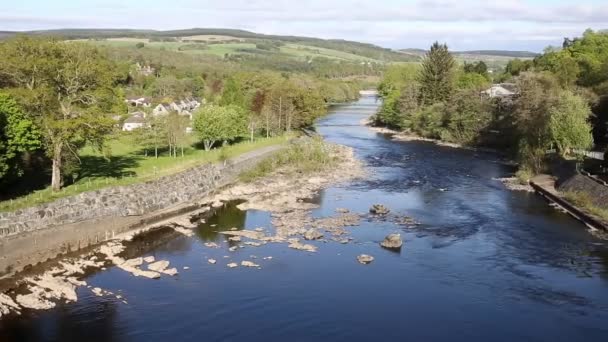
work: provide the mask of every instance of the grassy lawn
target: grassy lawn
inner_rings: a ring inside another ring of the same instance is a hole
[[[281,52],[296,57],[300,58],[304,58],[308,56],[313,57],[323,57],[333,59],[343,60],[348,61],[374,61],[374,59],[369,58],[346,52],[335,50],[318,47],[296,44],[286,44],[280,48]]]
[[[61,198],[88,191],[95,190],[111,186],[126,185],[151,180],[162,176],[176,173],[201,164],[217,162],[230,158],[261,148],[286,143],[290,137],[286,136],[270,138],[260,138],[252,142],[246,141],[210,151],[206,151],[192,147],[185,148],[183,158],[178,148],[178,157],[170,157],[167,152],[163,152],[158,158],[154,158],[154,151],[148,152],[148,157],[125,135],[109,141],[111,156],[106,158],[100,153],[88,147],[84,148],[80,153],[81,163],[80,170],[74,176],[75,182],[65,187],[59,192],[54,193],[50,188],[43,189],[26,196],[15,199],[0,202],[0,211],[10,211],[52,201]]]

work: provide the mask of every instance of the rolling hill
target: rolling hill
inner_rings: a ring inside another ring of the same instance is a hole
[[[300,55],[307,49],[313,47],[312,51],[305,52],[332,58],[354,60],[372,60],[380,62],[403,62],[418,61],[418,57],[405,55],[397,51],[370,44],[337,39],[325,39],[306,37],[261,34],[242,30],[230,29],[200,28],[164,31],[127,29],[65,29],[19,32],[28,35],[45,35],[56,36],[71,40],[80,39],[87,39],[99,41],[121,39],[125,45],[125,38],[146,39],[151,43],[159,41],[175,39],[179,42],[186,40],[192,43],[193,37],[215,37],[232,38],[240,43],[256,44],[262,42],[280,42],[289,53]],[[233,44],[234,42],[216,39],[210,43],[219,44]],[[17,32],[5,32],[0,38],[17,34]],[[234,46],[225,46],[226,54],[235,49]],[[211,53],[219,55],[218,48],[209,48]],[[251,49],[252,45],[245,47],[236,47],[236,49]],[[204,49],[200,49],[199,53],[206,53]],[[204,39],[207,44],[210,40]]]

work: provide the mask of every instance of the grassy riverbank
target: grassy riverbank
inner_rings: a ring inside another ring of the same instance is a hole
[[[567,192],[563,194],[564,198],[576,206],[585,211],[600,218],[606,222],[608,222],[608,210],[595,206],[589,194],[582,192]]]
[[[331,166],[337,162],[335,156],[330,152],[331,146],[318,137],[313,139],[306,139],[293,144],[287,149],[277,154],[262,161],[254,168],[245,172],[240,175],[240,180],[244,182],[250,182],[256,179],[267,175],[280,168],[285,173],[291,174],[296,173],[306,174],[323,170]]]
[[[178,157],[171,157],[167,155],[161,155],[156,159],[149,151],[147,156],[125,136],[109,141],[110,157],[104,157],[100,152],[88,147],[83,148],[81,155],[81,163],[78,173],[73,174],[74,180],[73,184],[67,185],[59,192],[53,192],[49,187],[19,198],[0,202],[0,211],[11,211],[53,201],[57,199],[112,186],[126,185],[151,180],[163,176],[177,173],[201,164],[217,162],[243,154],[264,147],[283,144],[289,140],[290,136],[284,136],[258,139],[253,142],[246,141],[218,149],[207,151],[193,147],[185,148],[183,157],[178,149]]]

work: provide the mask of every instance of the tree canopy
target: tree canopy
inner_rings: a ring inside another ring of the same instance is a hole
[[[247,136],[248,131],[247,128],[248,122],[247,113],[240,107],[233,105],[225,106],[209,105],[201,108],[194,114],[193,123],[193,128],[196,133],[203,143],[206,150],[210,149],[219,141],[228,141]]]
[[[102,148],[105,137],[112,128],[113,123],[108,114],[119,111],[124,104],[115,88],[120,78],[111,62],[95,48],[89,45],[80,43],[69,43],[47,38],[17,37],[0,44],[0,73],[6,81],[7,92],[13,95],[28,116],[40,129],[44,147],[53,163],[52,172],[52,188],[58,191],[62,185],[62,169],[65,161],[70,155],[77,158],[77,151],[86,141]]]

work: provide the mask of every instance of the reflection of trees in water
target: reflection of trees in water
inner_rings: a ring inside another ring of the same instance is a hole
[[[118,321],[118,301],[107,301],[97,298],[93,298],[93,302],[86,300],[81,303],[63,304],[58,304],[57,308],[43,313],[25,312],[20,316],[0,321],[0,341],[21,341],[25,342],[34,341],[84,341],[91,342],[120,341],[119,336],[121,331]]]
[[[144,234],[137,236],[131,241],[127,243],[127,247],[121,255],[124,258],[128,259],[137,257],[154,252],[170,251],[188,251],[191,247],[192,242],[181,234],[176,232],[172,228],[166,227],[160,228],[149,231]]]
[[[234,201],[226,203],[226,205],[216,210],[213,215],[207,218],[203,224],[199,225],[197,232],[197,236],[203,241],[217,241],[220,235],[226,239],[229,237],[216,233],[219,231],[225,231],[234,228],[241,230],[244,228],[246,220],[247,212],[239,209],[236,207],[243,201]]]

